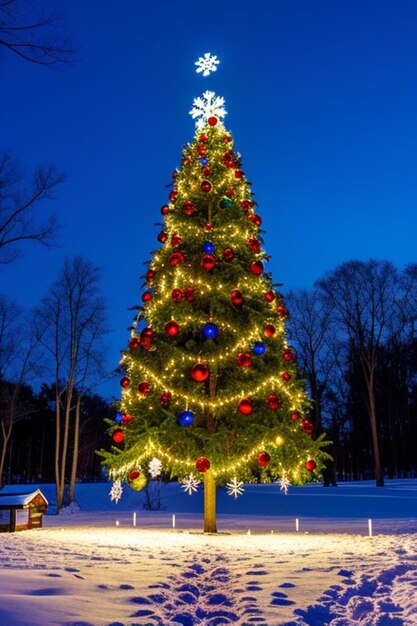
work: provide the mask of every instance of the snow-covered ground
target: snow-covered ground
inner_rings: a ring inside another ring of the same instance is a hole
[[[248,485],[244,494],[237,501],[220,490],[218,500],[218,536],[202,535],[202,493],[189,496],[173,484],[162,487],[162,511],[152,512],[142,510],[142,495],[127,489],[117,505],[108,499],[109,484],[79,485],[77,496],[81,511],[71,514],[45,517],[43,529],[0,535],[0,625],[145,626],[219,626],[225,624],[247,626],[417,626],[417,480],[390,481],[385,489],[376,489],[372,483],[342,484],[338,487],[325,489],[320,484],[291,489],[286,497],[276,485]],[[52,499],[53,487],[41,485],[42,491]],[[368,519],[372,519],[373,537],[368,536]],[[7,489],[23,492],[22,485]],[[133,528],[133,512],[136,512],[137,526]],[[171,528],[174,513],[177,528]]]

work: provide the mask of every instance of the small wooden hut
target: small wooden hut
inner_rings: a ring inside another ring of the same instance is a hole
[[[42,522],[43,514],[47,513],[48,502],[39,488],[30,493],[0,493],[0,532],[12,532],[42,527]]]

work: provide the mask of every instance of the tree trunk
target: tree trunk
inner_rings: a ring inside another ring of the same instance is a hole
[[[204,474],[204,533],[217,533],[216,518],[216,486],[214,477],[210,469]]]
[[[56,392],[55,401],[56,405],[55,410],[55,431],[56,435],[55,444],[55,474],[56,496],[56,513],[58,514],[62,507],[63,493],[60,488],[61,483],[60,476],[60,466],[59,462],[60,458],[60,445],[61,423],[60,397],[58,392]]]
[[[69,495],[70,503],[75,501],[75,486],[77,469],[79,446],[79,430],[80,418],[81,396],[78,394],[75,412],[74,435],[73,455],[72,462],[70,481],[70,488]]]
[[[374,386],[374,378],[372,373],[368,381],[368,392],[369,410],[369,414],[371,425],[372,438],[374,457],[375,469],[376,487],[384,487],[384,477],[379,446],[379,442],[377,422],[375,403]]]

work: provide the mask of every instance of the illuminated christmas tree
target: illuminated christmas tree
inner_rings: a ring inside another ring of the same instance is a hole
[[[287,344],[285,333],[286,308],[265,267],[268,257],[263,248],[260,234],[261,220],[231,135],[224,127],[224,99],[207,90],[201,98],[196,98],[190,114],[196,119],[197,130],[193,142],[184,148],[180,167],[173,173],[173,187],[167,204],[161,208],[165,225],[157,237],[162,247],[151,254],[139,312],[121,363],[126,373],[121,380],[122,394],[119,412],[109,430],[115,444],[110,452],[100,452],[120,494],[120,481],[126,480],[133,489],[143,488],[148,476],[154,477],[163,472],[182,481],[184,489],[193,494],[200,480],[204,482],[204,532],[216,532],[216,485],[227,485],[229,493],[236,497],[243,491],[243,483],[257,478],[263,482],[277,481],[286,491],[289,482],[297,484],[308,481],[326,458],[323,440],[311,440],[312,424],[304,417],[309,404],[304,384],[298,375],[295,350]],[[206,55],[197,62],[198,70],[206,75],[215,70],[218,60]]]

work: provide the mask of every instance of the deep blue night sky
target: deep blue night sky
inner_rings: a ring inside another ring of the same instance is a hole
[[[39,5],[65,10],[67,29],[82,49],[79,63],[66,71],[53,71],[2,55],[0,66],[0,149],[9,148],[27,169],[53,161],[69,175],[54,204],[63,226],[60,247],[49,251],[29,243],[18,263],[2,268],[0,290],[31,308],[45,292],[67,254],[83,253],[103,268],[103,288],[108,301],[112,332],[108,337],[109,367],[117,366],[120,349],[125,347],[132,315],[126,309],[140,301],[139,278],[151,250],[156,249],[160,206],[166,202],[172,170],[179,165],[182,145],[193,139],[194,123],[188,114],[193,98],[210,88],[226,98],[226,125],[234,135],[236,149],[242,153],[244,170],[253,187],[263,221],[266,251],[273,256],[268,268],[276,282],[284,282],[286,289],[311,286],[324,272],[349,259],[386,258],[400,266],[416,260],[417,205],[417,3],[413,0],[310,0],[213,0],[207,4],[190,0],[39,0]],[[194,60],[209,50],[222,60],[217,73],[206,79],[195,73]],[[118,396],[118,381],[96,388],[99,393]]]

